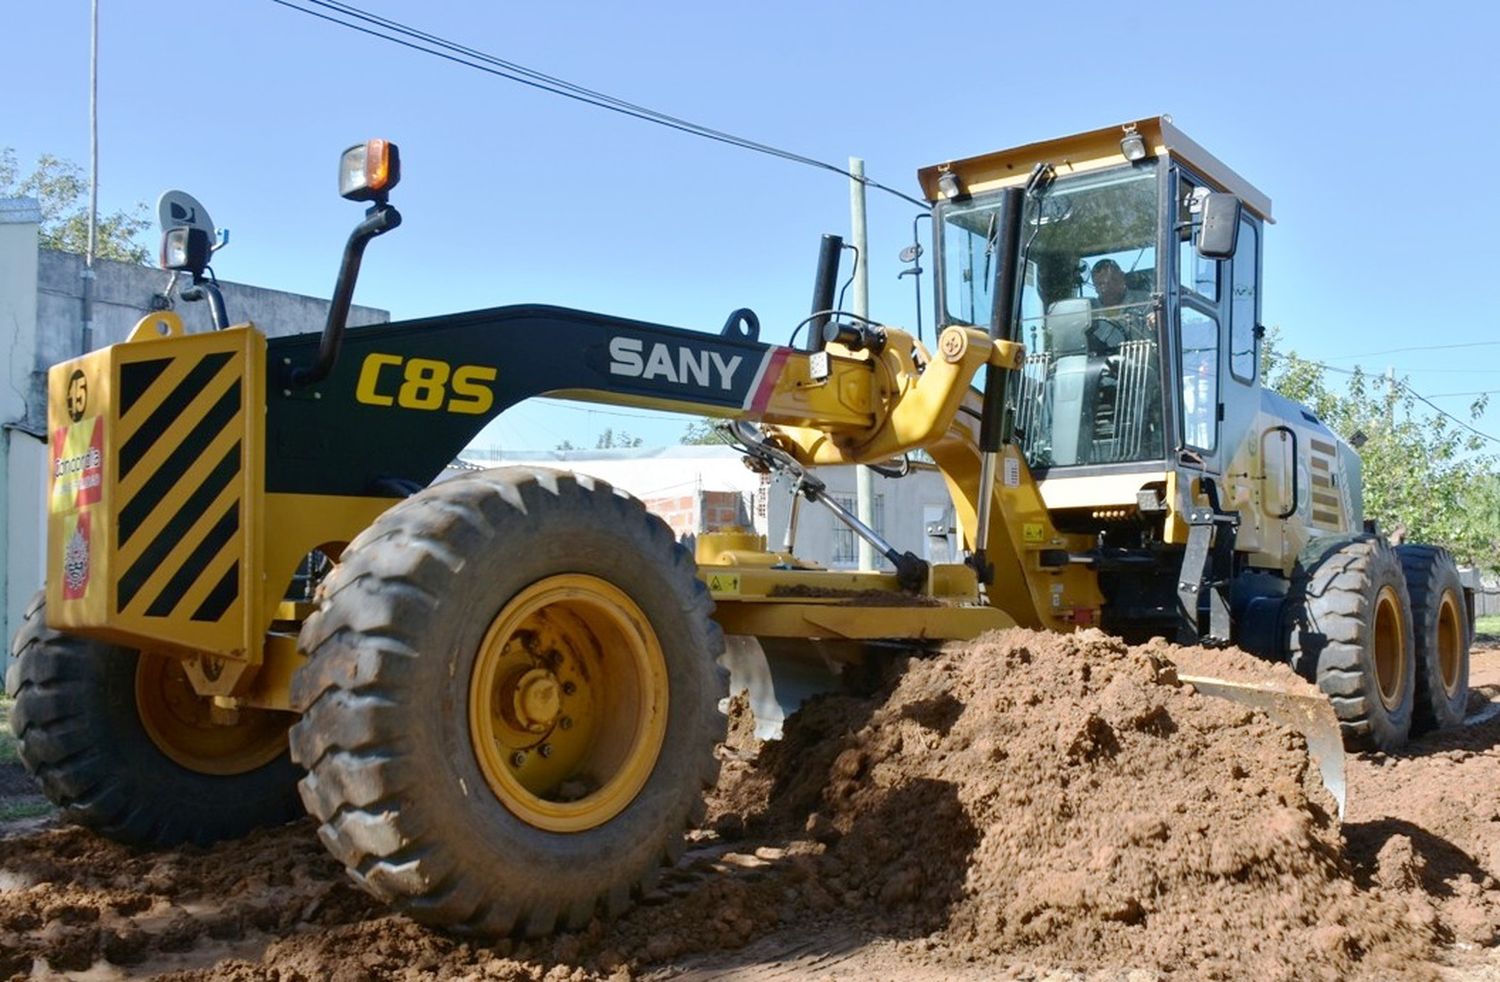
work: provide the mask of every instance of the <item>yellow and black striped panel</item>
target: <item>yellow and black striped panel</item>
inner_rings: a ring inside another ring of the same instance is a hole
[[[244,350],[210,350],[184,339],[173,343],[151,346],[150,357],[121,362],[116,389],[115,512],[112,533],[113,610],[124,623],[141,618],[196,622],[203,625],[232,621],[238,635],[242,612],[241,581],[247,559],[246,520],[247,383]],[[184,633],[168,630],[167,637]]]

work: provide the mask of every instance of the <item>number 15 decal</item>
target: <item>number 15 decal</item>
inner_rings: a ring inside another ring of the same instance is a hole
[[[494,396],[489,384],[497,378],[497,368],[477,365],[462,365],[455,368],[440,360],[424,358],[407,359],[399,355],[372,353],[363,360],[356,388],[356,401],[375,406],[396,406],[417,410],[445,410],[452,413],[483,414],[493,406]]]

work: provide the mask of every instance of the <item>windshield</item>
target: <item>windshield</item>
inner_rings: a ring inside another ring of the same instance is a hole
[[[1146,161],[1133,166],[1056,180],[1042,197],[1028,197],[1021,232],[1026,265],[1023,275],[1020,336],[1029,351],[1021,382],[1011,387],[1019,441],[1032,468],[1161,459],[1165,456],[1163,423],[1158,314],[1153,296],[1162,290],[1157,271],[1158,184],[1154,162]],[[988,325],[993,291],[997,201],[981,198],[943,209],[944,308],[949,322]]]

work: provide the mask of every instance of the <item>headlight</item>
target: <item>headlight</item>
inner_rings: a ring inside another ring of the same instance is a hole
[[[184,270],[200,275],[207,265],[211,252],[210,234],[204,229],[195,227],[180,227],[166,230],[163,235],[160,254],[160,265],[165,270]]]

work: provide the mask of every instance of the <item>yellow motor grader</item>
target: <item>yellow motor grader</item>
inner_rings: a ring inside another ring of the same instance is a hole
[[[340,192],[369,206],[350,239],[322,334],[268,338],[252,324],[231,325],[207,268],[211,233],[193,225],[165,231],[162,260],[211,303],[216,330],[190,334],[171,310],[144,316],[127,340],[51,369],[47,590],[29,608],[6,680],[23,761],[65,816],[120,840],[148,844],[214,840],[311,812],[322,840],[361,885],[419,920],[462,932],[539,934],[617,912],[677,854],[716,772],[725,635],[756,639],[779,654],[856,663],[880,642],[915,646],[1014,625],[1062,631],[1097,625],[1131,639],[1163,634],[1190,644],[1235,644],[1290,663],[1324,690],[1327,701],[1195,677],[1200,687],[1260,706],[1307,733],[1328,785],[1341,794],[1339,727],[1350,744],[1395,748],[1414,726],[1458,723],[1466,698],[1469,603],[1448,554],[1426,546],[1393,547],[1362,522],[1358,457],[1308,411],[1262,388],[1258,368],[1261,241],[1270,201],[1159,117],[927,168],[918,177],[933,208],[940,331],[932,351],[907,331],[832,311],[838,243],[825,247],[804,345],[766,344],[751,310],[737,310],[716,334],[552,306],[518,305],[345,330],[363,248],[401,221],[388,196],[400,177],[396,146],[375,140],[343,155]],[[807,506],[828,507],[888,561],[886,572],[832,571],[745,533],[702,534],[692,554],[634,498],[582,474],[515,466],[432,482],[491,417],[541,394],[721,417],[753,468],[785,475]],[[962,563],[931,564],[885,540],[826,494],[817,466],[895,461],[923,451],[946,479],[966,552]]]

